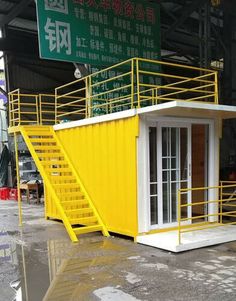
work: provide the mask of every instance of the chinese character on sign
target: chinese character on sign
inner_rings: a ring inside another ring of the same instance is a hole
[[[112,8],[115,14],[120,15],[122,14],[123,7],[122,6],[122,1],[120,0],[113,0],[112,3]]]
[[[136,19],[142,21],[144,21],[145,17],[145,13],[144,8],[142,4],[137,4],[135,11],[136,15]]]
[[[58,12],[66,14],[68,14],[68,0],[44,0],[45,6],[45,10],[49,10]]]
[[[76,18],[80,19],[81,20],[86,20],[86,14],[85,9],[81,8],[75,7],[74,11]]]
[[[55,50],[59,53],[63,52],[63,51],[68,55],[72,54],[71,53],[71,37],[70,24],[63,22],[58,21],[52,22],[51,18],[47,18],[47,22],[44,28],[45,30],[45,39],[49,41],[49,49],[51,53]]]
[[[149,6],[146,10],[147,20],[149,23],[154,24],[156,23],[156,18],[154,9],[150,7]]]
[[[76,46],[79,48],[87,48],[88,46],[86,44],[86,39],[84,38],[82,38],[78,36],[76,38]]]
[[[96,0],[86,0],[86,2],[87,6],[92,7],[96,7],[97,5],[95,1]]]
[[[130,1],[126,1],[124,4],[124,13],[126,17],[133,18],[134,16],[134,4]]]

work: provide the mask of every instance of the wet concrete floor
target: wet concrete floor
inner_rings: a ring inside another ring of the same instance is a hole
[[[129,240],[116,237],[104,238],[99,234],[91,234],[83,237],[78,244],[72,244],[69,240],[63,226],[58,222],[44,220],[43,216],[44,212],[42,205],[24,204],[23,208],[24,218],[24,225],[22,229],[18,228],[17,206],[16,202],[0,201],[0,301],[86,301],[140,301],[176,301],[180,300],[191,301],[209,300],[222,301],[236,300],[236,242],[187,252],[179,254],[173,254],[153,248],[136,244]]]

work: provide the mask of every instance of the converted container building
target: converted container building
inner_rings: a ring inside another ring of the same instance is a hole
[[[218,84],[216,71],[156,61],[134,58],[60,87],[56,88],[55,98],[49,95],[31,96],[23,95],[18,91],[10,92],[11,106],[10,110],[11,122],[10,132],[22,134],[43,177],[47,194],[46,201],[46,218],[62,219],[72,240],[77,241],[76,234],[102,230],[105,236],[110,232],[131,236],[138,242],[176,252],[236,239],[234,193],[236,183],[220,182],[219,169],[219,145],[222,134],[222,120],[236,117],[236,107],[218,104]],[[26,113],[35,108],[35,118],[29,120]],[[108,76],[111,69],[113,76]],[[56,99],[52,103],[49,99]]]

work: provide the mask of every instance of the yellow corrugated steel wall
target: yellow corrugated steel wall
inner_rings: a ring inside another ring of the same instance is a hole
[[[116,120],[56,131],[57,135],[81,178],[97,209],[109,231],[131,236],[136,236],[138,230],[137,197],[137,139],[139,128],[139,118],[136,116],[134,117]]]

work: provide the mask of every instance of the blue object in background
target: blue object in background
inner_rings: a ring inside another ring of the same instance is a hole
[[[7,102],[7,97],[3,94],[0,92],[0,102],[2,99],[5,105]],[[5,88],[5,80],[0,80],[0,85],[4,90]]]

